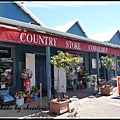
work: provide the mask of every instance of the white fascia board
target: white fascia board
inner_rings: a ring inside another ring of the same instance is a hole
[[[73,40],[76,40],[84,42],[97,44],[100,45],[113,47],[118,48],[120,48],[120,46],[118,45],[113,44],[104,42],[102,42],[91,39],[77,35],[72,34],[70,33],[66,33],[62,32],[47,28],[32,24],[27,23],[14,20],[2,17],[0,17],[0,23],[4,23],[4,24],[13,26],[26,28],[33,29],[36,31],[41,31],[45,33],[46,31],[46,33],[50,33],[52,35],[53,34],[54,36],[54,34],[61,37],[66,37]]]
[[[30,11],[22,4],[20,4],[22,3],[18,1],[14,1],[19,7],[25,11],[25,13],[26,13],[34,20],[39,24],[44,27],[46,27],[34,14]]]

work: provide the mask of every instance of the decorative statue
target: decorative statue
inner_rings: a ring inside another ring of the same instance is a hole
[[[32,74],[33,75],[31,70],[29,69],[24,69],[21,74],[21,76],[24,80],[24,90],[27,91],[28,91],[29,95],[31,90],[30,85],[30,79],[32,78]]]

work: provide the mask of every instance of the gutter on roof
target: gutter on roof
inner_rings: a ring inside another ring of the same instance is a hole
[[[74,40],[76,40],[84,42],[97,44],[105,46],[113,47],[118,48],[120,49],[120,46],[118,45],[113,44],[109,43],[102,42],[93,40],[94,39],[91,39],[77,35],[72,34],[70,33],[66,33],[58,31],[51,29],[36,25],[27,23],[14,20],[2,17],[0,17],[0,23],[13,26],[20,28],[20,27],[29,29],[33,30],[37,32],[37,31],[41,31],[45,33],[49,33],[51,35],[56,35],[60,37],[64,37]]]

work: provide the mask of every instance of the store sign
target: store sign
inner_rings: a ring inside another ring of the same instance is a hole
[[[94,52],[107,53],[108,49],[107,47],[103,47],[95,45],[89,45],[88,48],[89,51]]]
[[[79,42],[67,41],[64,43],[66,44],[66,48],[78,50],[81,50],[81,43]]]
[[[69,49],[76,50],[80,50],[87,51],[85,50],[92,52],[96,52],[107,53],[108,48],[104,47],[102,47],[94,45],[89,45],[89,44],[76,41],[70,40],[65,39],[57,37],[49,36],[42,34],[35,34],[27,32],[24,32],[20,33],[20,38],[19,36],[20,41],[24,44],[24,43],[27,44],[32,44],[46,46],[51,46],[56,47]]]
[[[32,44],[45,45],[46,46],[47,45],[52,46],[56,46],[57,38],[53,37],[51,37],[42,35],[27,33],[21,33],[20,36],[20,41],[24,43],[27,42],[29,44],[34,43]]]
[[[74,50],[79,51],[94,52],[110,54],[118,54],[119,56],[120,52],[120,49],[113,48],[111,47],[107,47],[103,45],[91,44],[92,43],[81,42],[76,40],[72,40],[65,38],[55,36],[51,35],[44,34],[42,33],[28,32],[21,30],[16,29],[6,28],[2,26],[0,28],[0,41],[5,42],[9,42],[21,44],[25,44],[41,46],[47,46],[60,48]]]

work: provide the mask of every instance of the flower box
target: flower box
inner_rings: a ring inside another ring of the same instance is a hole
[[[114,86],[107,85],[103,85],[101,88],[101,94],[104,95],[109,95],[113,94],[113,90]]]
[[[65,112],[69,111],[69,99],[62,99],[58,102],[57,103],[57,99],[52,99],[54,100],[49,101],[50,105],[50,109],[49,112],[52,113],[52,112],[57,114],[61,114]]]
[[[24,104],[24,98],[19,98],[21,99],[16,99],[16,105],[20,106]]]

